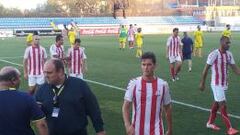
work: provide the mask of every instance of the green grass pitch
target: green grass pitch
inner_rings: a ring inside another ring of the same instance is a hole
[[[219,47],[219,43],[220,33],[209,33],[205,32],[204,37],[203,58],[193,57],[193,65],[192,72],[188,72],[187,63],[183,63],[182,70],[180,74],[180,80],[176,82],[170,82],[170,77],[168,65],[168,62],[165,57],[165,46],[168,35],[145,35],[143,50],[146,51],[153,51],[157,57],[157,66],[156,75],[169,82],[172,99],[181,102],[204,108],[210,108],[213,99],[210,87],[210,71],[209,73],[205,91],[201,93],[198,88],[201,74],[206,61],[207,56],[211,50]],[[134,77],[141,75],[140,64],[139,59],[135,57],[135,50],[129,50],[128,48],[124,51],[120,51],[118,48],[118,40],[116,36],[83,36],[81,45],[86,48],[88,71],[84,78],[94,81],[122,88],[125,88],[129,80]],[[218,115],[216,122],[221,128],[220,132],[215,132],[205,128],[206,123],[209,115],[209,112],[194,108],[174,103],[173,104],[173,135],[225,135],[225,126],[222,121],[220,115]],[[88,83],[95,94],[99,102],[105,124],[105,128],[108,135],[124,135],[125,131],[122,117],[121,108],[123,101],[124,91],[93,83]],[[6,38],[3,40],[0,39],[0,68],[7,65],[13,65],[7,62],[10,62],[21,65],[14,65],[23,71],[22,67],[23,55],[25,47],[25,38]],[[229,88],[226,94],[227,98],[228,112],[235,115],[240,116],[240,83],[239,76],[235,75],[230,69],[229,76]],[[240,33],[233,33],[233,38],[230,50],[231,50],[235,58],[235,62],[239,65],[240,59],[239,53],[240,49]],[[41,37],[40,41],[49,53],[49,46],[54,43],[56,37]],[[240,129],[240,118],[231,118],[233,127]],[[22,82],[21,89],[27,89],[27,82],[22,77]],[[89,133],[90,135],[94,134],[94,131],[89,120]],[[66,50],[68,47],[68,40],[66,38],[64,46]],[[179,36],[183,36],[181,32]]]

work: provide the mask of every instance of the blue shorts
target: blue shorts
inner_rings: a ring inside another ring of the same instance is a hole
[[[183,53],[183,60],[187,60],[191,59],[191,53]]]

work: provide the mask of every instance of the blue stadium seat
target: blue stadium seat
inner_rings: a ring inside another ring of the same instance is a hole
[[[157,24],[161,25],[170,24],[168,25],[175,24],[201,24],[203,20],[200,20],[194,17],[190,16],[165,16],[161,17],[155,16],[152,16],[148,17],[128,17],[127,19],[121,18],[113,19],[115,18],[109,17],[83,17],[85,18],[80,17],[68,18],[69,17],[63,18],[58,17],[52,18],[0,18],[0,28],[47,28],[51,27],[49,22],[53,21],[56,24],[67,24],[71,23],[72,20],[77,23],[81,25],[109,25],[130,24]]]

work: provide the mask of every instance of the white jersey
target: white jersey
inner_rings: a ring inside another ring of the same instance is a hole
[[[46,58],[47,60],[47,54],[45,48],[41,47],[43,46],[36,47],[30,46],[26,48],[24,55],[24,59],[27,59],[28,67],[27,66],[28,71],[28,75],[32,76],[32,75],[36,76],[34,75],[43,75],[43,67],[44,63]]]
[[[182,47],[182,43],[181,40],[179,36],[175,37],[174,36],[170,36],[167,41],[167,44],[166,44],[168,48],[168,52],[167,52],[169,57],[175,57],[180,56],[180,53],[178,52],[182,51],[180,47],[181,45]]]
[[[64,58],[64,49],[63,45],[58,46],[55,44],[54,44],[50,46],[50,52],[51,58],[55,58],[52,56],[57,55],[57,58],[61,58],[60,59]]]
[[[217,49],[213,51],[209,54],[207,61],[207,64],[212,66],[211,68],[212,72],[211,79],[211,84],[215,86],[219,86],[226,87],[228,86],[228,65],[231,64],[235,64],[235,62],[232,53],[230,51],[226,51],[226,53],[222,53]]]
[[[72,47],[68,50],[68,55],[66,56],[70,58],[70,61],[69,70],[71,74],[82,74],[82,68],[83,60],[87,58],[84,51],[85,49],[82,47],[78,47],[80,48],[75,49]]]
[[[124,99],[128,101],[133,102],[133,106],[132,111],[133,109],[132,118],[132,123],[135,129],[135,135],[152,135],[153,133],[156,135],[164,135],[163,125],[162,124],[161,111],[162,105],[167,105],[171,103],[171,99],[167,82],[163,81],[163,80],[158,78],[154,80],[151,82],[147,82],[140,77],[137,77],[129,82],[125,95]]]
[[[135,39],[134,35],[135,33],[134,28],[129,28],[128,33],[128,41],[134,41],[134,37]]]

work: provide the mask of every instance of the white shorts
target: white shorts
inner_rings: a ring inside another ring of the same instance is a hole
[[[69,76],[78,78],[83,79],[83,74],[74,74],[70,73]]]
[[[40,85],[44,83],[45,82],[44,75],[39,75],[41,76],[28,76],[28,85],[31,86]]]
[[[129,36],[128,39],[128,41],[134,41],[134,37],[133,36]]]
[[[227,87],[218,86],[212,85],[211,86],[213,92],[214,100],[217,102],[226,101],[225,92],[226,89],[227,91]]]
[[[169,62],[172,63],[178,62],[182,62],[182,60],[180,56],[170,56],[169,58]]]

